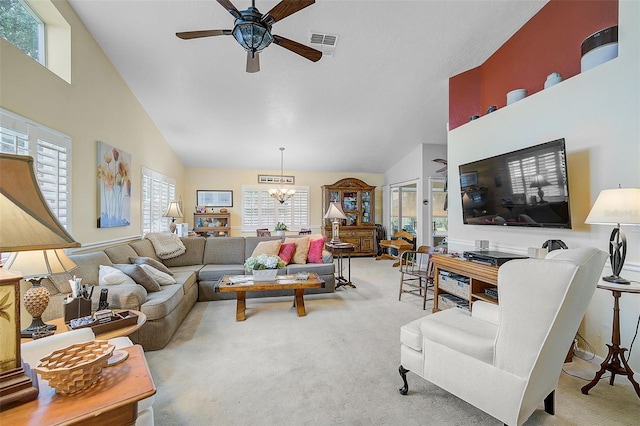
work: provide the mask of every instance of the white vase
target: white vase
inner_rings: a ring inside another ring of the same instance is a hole
[[[276,236],[285,236],[285,231],[283,230],[276,230],[275,233]]]
[[[252,270],[253,278],[254,282],[275,282],[278,269],[264,269],[262,270]]]

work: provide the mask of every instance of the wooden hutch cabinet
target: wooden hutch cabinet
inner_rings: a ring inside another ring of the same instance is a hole
[[[341,241],[352,243],[356,246],[355,251],[350,255],[359,256],[373,256],[377,254],[376,230],[375,222],[375,186],[371,186],[356,178],[345,178],[331,185],[322,185],[323,195],[323,217],[331,202],[339,202],[347,218],[341,222],[339,237]],[[332,237],[331,219],[324,219],[323,233],[329,241]]]
[[[194,231],[200,235],[220,237],[228,237],[230,230],[230,213],[194,213]]]

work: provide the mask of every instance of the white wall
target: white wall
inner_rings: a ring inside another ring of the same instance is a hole
[[[474,239],[488,239],[492,249],[525,254],[527,247],[539,247],[546,239],[562,239],[569,247],[594,246],[608,252],[608,241],[612,226],[585,225],[584,221],[592,204],[601,190],[618,187],[640,187],[640,45],[640,3],[633,1],[619,1],[619,57],[611,61],[449,132],[448,148],[449,174],[449,249],[461,251],[473,247]],[[561,137],[566,139],[571,214],[573,230],[539,229],[519,229],[471,225],[463,225],[461,204],[455,196],[460,190],[458,168],[460,164],[548,141]],[[583,322],[583,333],[600,357],[606,355],[605,343],[610,342],[613,299],[610,292],[597,289]],[[640,295],[626,294],[621,299],[622,344],[627,348],[630,344],[640,312]],[[640,280],[640,227],[627,227],[628,249],[625,267],[621,275],[629,279]],[[640,372],[640,353],[635,349],[630,362],[633,369]],[[603,273],[611,274],[608,263]],[[540,76],[541,86],[546,76]]]
[[[421,144],[413,150],[392,167],[385,172],[382,198],[384,201],[382,205],[383,219],[382,223],[389,234],[390,204],[390,187],[406,182],[417,181],[418,217],[418,227],[417,246],[427,243],[431,220],[429,206],[424,206],[421,201],[428,197],[429,177],[443,177],[443,173],[436,173],[437,169],[441,168],[443,164],[432,162],[436,158],[447,159],[447,146],[443,144]]]

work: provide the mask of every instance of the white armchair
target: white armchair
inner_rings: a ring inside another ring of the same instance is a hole
[[[73,344],[94,340],[95,336],[93,332],[90,328],[84,328],[66,332],[27,342],[21,345],[21,354],[22,360],[33,368],[37,366],[40,359],[46,356],[55,350],[60,349]],[[154,396],[138,401],[138,415],[135,426],[154,426],[153,408]],[[128,337],[118,337],[108,340],[118,349],[129,346],[133,344]]]
[[[513,260],[500,267],[498,275],[499,306],[480,301],[473,302],[471,315],[466,311],[456,308],[441,311],[409,323],[401,328],[401,364],[399,369],[404,383],[399,393],[408,393],[406,373],[410,371],[464,400],[508,425],[522,425],[543,401],[546,413],[554,413],[554,393],[566,355],[599,280],[607,255],[593,247],[553,251],[544,259]]]

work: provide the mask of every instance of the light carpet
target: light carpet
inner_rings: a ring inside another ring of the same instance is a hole
[[[431,312],[432,302],[422,311],[420,298],[405,295],[398,301],[399,272],[389,260],[376,261],[372,258],[353,258],[351,264],[352,281],[358,288],[342,287],[331,294],[305,296],[307,317],[297,317],[291,298],[247,299],[247,319],[243,322],[235,322],[235,300],[197,303],[166,348],[146,354],[157,389],[154,407],[156,425],[399,425],[501,425],[499,421],[413,374],[408,374],[410,393],[404,397],[396,390],[403,384],[399,375],[399,330],[402,325]],[[525,425],[638,425],[640,417],[640,401],[625,377],[617,377],[613,387],[604,379],[585,396],[579,391],[586,381],[562,373],[556,396],[556,416],[550,416],[540,407]],[[590,380],[599,367],[574,357],[574,362],[565,364],[566,371]],[[441,368],[456,368],[452,364]]]

